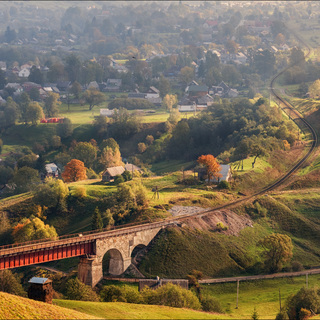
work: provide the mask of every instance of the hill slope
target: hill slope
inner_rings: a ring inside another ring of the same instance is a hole
[[[98,319],[97,316],[91,316],[77,311],[71,310],[61,307],[52,305],[42,302],[40,302],[1,292],[0,293],[0,319]]]

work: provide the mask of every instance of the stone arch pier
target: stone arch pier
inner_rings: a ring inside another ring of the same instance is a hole
[[[113,275],[120,275],[131,265],[131,255],[136,246],[147,246],[159,231],[161,227],[156,228],[148,229],[110,237],[110,236],[103,237],[95,239],[94,248],[95,255],[87,255],[80,258],[80,262],[78,268],[78,277],[84,283],[93,287],[103,278],[103,270],[102,263],[104,255],[109,252],[110,256],[109,269],[109,273]]]

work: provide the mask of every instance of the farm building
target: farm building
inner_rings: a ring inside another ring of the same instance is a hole
[[[53,291],[52,284],[52,280],[45,278],[34,277],[29,280],[30,286],[28,290],[28,298],[31,299],[48,303],[52,304]]]
[[[115,180],[114,179],[117,175],[121,175],[125,170],[125,168],[121,166],[117,166],[115,167],[111,167],[106,169],[102,175],[102,181],[106,182],[110,182]]]

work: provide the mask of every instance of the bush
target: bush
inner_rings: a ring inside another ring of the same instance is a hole
[[[99,175],[92,169],[91,168],[87,168],[87,178],[90,179],[99,179]]]
[[[312,315],[310,311],[306,309],[302,308],[301,309],[299,313],[299,320],[304,320],[308,319]]]
[[[144,303],[158,305],[164,305],[172,307],[181,308],[188,308],[197,310],[201,310],[201,305],[199,299],[195,295],[195,294],[190,291],[186,289],[182,289],[181,287],[169,283],[163,286],[162,286],[155,290],[152,290],[148,288],[142,291],[142,295]]]
[[[320,298],[316,289],[314,288],[310,289],[304,288],[302,288],[294,295],[288,298],[287,303],[287,307],[289,318],[290,319],[295,319],[300,320],[300,313],[302,309],[305,309],[314,313],[318,313],[320,310]],[[303,311],[302,310],[301,316],[305,316],[307,314]]]
[[[77,197],[78,198],[83,198],[87,197],[87,192],[85,187],[83,186],[78,186],[73,189],[73,196]]]
[[[284,310],[283,310],[279,312],[276,316],[275,320],[289,320],[289,318],[287,312]]]
[[[230,185],[227,181],[223,180],[221,181],[220,181],[217,187],[220,189],[230,189]]]
[[[222,313],[223,311],[219,301],[213,297],[208,295],[206,295],[201,298],[201,300],[202,310],[208,312],[213,312]]]
[[[123,293],[123,292],[120,287],[114,285],[110,285],[108,286],[104,286],[100,293],[100,298],[101,296],[102,301],[107,302],[127,302]]]
[[[100,296],[103,302],[118,302],[137,303],[141,303],[142,299],[140,293],[135,289],[126,285],[122,287],[117,286],[113,285],[108,285],[110,286],[104,286],[100,293]]]
[[[304,269],[303,265],[299,262],[297,261],[293,261],[291,265],[292,266],[292,270],[295,271],[295,272],[304,270]]]
[[[125,182],[125,180],[122,175],[117,175],[116,177],[115,175],[114,183],[117,185],[121,183]]]
[[[73,279],[69,279],[66,284],[66,291],[65,295],[67,299],[71,300],[92,301],[99,301],[99,298],[97,294],[93,291],[91,287],[88,286],[83,283],[77,278]]]
[[[225,226],[222,222],[218,222],[216,226],[216,229],[219,231],[224,231],[228,230],[228,226]]]

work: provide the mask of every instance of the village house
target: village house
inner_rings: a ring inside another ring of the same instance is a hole
[[[60,171],[58,167],[55,163],[50,163],[45,165],[45,177],[50,177],[57,178],[59,175],[59,171]]]
[[[28,78],[30,75],[30,69],[24,68],[20,70],[18,74],[20,78]]]
[[[102,181],[105,182],[110,182],[114,181],[114,180],[117,175],[121,175],[125,170],[126,169],[122,166],[115,166],[117,167],[112,167],[108,168],[103,172],[102,177]]]
[[[214,178],[210,181],[213,183],[218,183],[221,181],[230,181],[232,177],[231,167],[230,165],[226,165],[220,164],[221,169],[222,170],[218,173],[222,176],[218,178]],[[199,180],[203,180],[208,181],[206,170],[207,169],[201,167],[197,169],[198,177]]]
[[[105,92],[119,92],[122,85],[122,79],[108,79],[106,83],[104,83],[104,87],[99,89],[102,91]]]

